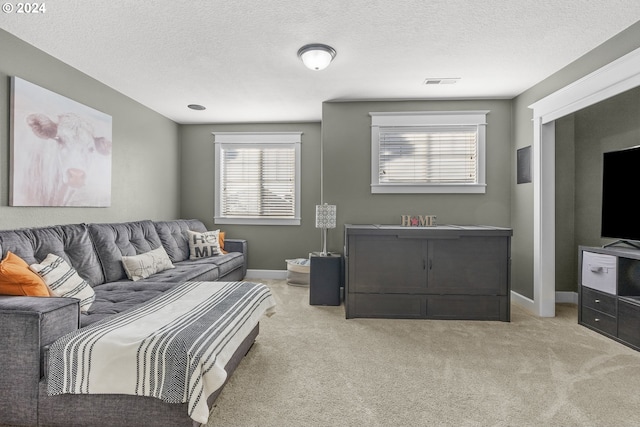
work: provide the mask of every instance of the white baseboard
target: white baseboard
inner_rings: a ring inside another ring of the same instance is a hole
[[[264,279],[283,280],[287,278],[287,270],[270,270],[252,269],[248,269],[245,278],[250,279]]]
[[[535,308],[534,302],[533,300],[518,293],[514,291],[511,291],[511,302],[521,307],[534,314],[536,313]],[[567,303],[578,304],[578,293],[576,292],[559,291],[555,293],[556,303]]]
[[[514,291],[511,291],[511,302],[523,308],[532,313],[535,313],[535,306],[533,300],[518,293]]]
[[[565,303],[578,304],[578,293],[576,292],[563,291],[560,291],[556,292],[556,303]]]

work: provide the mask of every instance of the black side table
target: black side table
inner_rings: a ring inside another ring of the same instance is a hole
[[[309,301],[310,305],[330,305],[339,306],[341,302],[340,293],[340,288],[342,283],[343,271],[343,258],[341,254],[332,253],[322,256],[318,253],[310,253],[310,284]]]

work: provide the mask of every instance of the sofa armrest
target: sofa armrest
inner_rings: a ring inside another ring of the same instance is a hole
[[[0,296],[0,365],[4,370],[0,378],[0,393],[3,397],[0,401],[0,424],[37,425],[38,385],[43,373],[44,349],[61,336],[78,329],[80,316],[79,300],[70,298],[39,297]]]
[[[225,251],[230,252],[239,252],[243,254],[244,258],[244,262],[241,275],[243,277],[246,275],[248,266],[248,245],[247,240],[241,239],[225,239],[224,243],[224,247]]]
[[[247,240],[241,239],[224,239],[224,245],[225,251],[230,252],[242,252],[245,256],[245,264],[246,262],[247,251],[248,249]]]

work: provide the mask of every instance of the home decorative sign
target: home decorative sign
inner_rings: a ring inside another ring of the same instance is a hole
[[[106,114],[19,78],[12,77],[11,127],[11,173],[10,206],[63,206],[108,207],[111,203],[112,118]]]
[[[410,227],[421,227],[436,226],[436,215],[401,215],[401,226]]]

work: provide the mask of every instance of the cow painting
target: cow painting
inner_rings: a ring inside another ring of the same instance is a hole
[[[83,114],[79,111],[54,112],[50,109],[39,112],[33,102],[14,118],[15,135],[12,143],[13,171],[12,206],[110,206],[112,145],[110,130],[101,132],[95,130],[95,114]],[[73,101],[66,99],[68,103]]]

